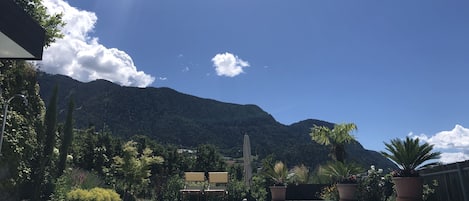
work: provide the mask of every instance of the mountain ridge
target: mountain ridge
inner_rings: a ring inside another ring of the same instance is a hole
[[[309,119],[286,125],[279,122],[271,115],[255,104],[246,104],[226,103],[211,99],[197,97],[192,95],[181,93],[173,89],[165,87],[157,88],[153,87],[141,88],[121,86],[105,80],[99,80],[83,83],[66,76],[39,73],[38,79],[41,97],[47,102],[55,85],[59,86],[58,99],[59,119],[65,119],[65,109],[72,96],[76,106],[74,114],[76,128],[86,128],[94,125],[99,130],[105,126],[116,136],[127,138],[133,135],[145,135],[162,143],[172,144],[184,147],[194,147],[200,144],[213,144],[220,148],[225,155],[239,157],[242,153],[242,143],[244,134],[248,134],[251,139],[252,153],[263,157],[272,153],[289,164],[296,164],[303,163],[313,167],[328,160],[328,149],[312,141],[309,135],[310,128],[315,125],[333,127],[333,123],[320,120]],[[387,167],[394,166],[391,162],[383,157],[379,153],[364,149],[358,142],[346,147],[351,159],[366,165],[381,165]]]

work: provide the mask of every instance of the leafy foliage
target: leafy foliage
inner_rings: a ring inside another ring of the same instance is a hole
[[[106,179],[108,179],[112,174],[110,171],[114,156],[121,154],[122,148],[119,139],[112,137],[110,133],[105,129],[97,133],[94,128],[90,128],[86,130],[77,130],[74,135],[75,137],[72,143],[72,148],[69,153],[73,156],[73,165],[80,168],[90,171],[95,171]]]
[[[32,65],[23,61],[0,60],[0,85],[2,93],[0,99],[4,101],[17,94],[22,94],[26,96],[28,100],[27,106],[19,99],[15,99],[11,101],[5,127],[1,158],[0,163],[0,200],[8,200],[17,196],[28,196],[31,192],[30,187],[19,188],[22,186],[27,186],[34,171],[32,158],[34,158],[36,154],[40,152],[37,148],[37,126],[42,125],[44,110],[44,104],[39,94],[38,86],[36,82],[36,73]],[[4,109],[2,103],[2,111]]]
[[[119,194],[117,194],[114,190],[110,189],[105,189],[96,187],[90,190],[76,189],[68,193],[67,194],[67,200],[72,201],[119,201],[121,200]]]
[[[250,196],[256,200],[267,200],[268,191],[267,190],[265,187],[267,182],[266,182],[265,178],[261,176],[258,174],[257,174],[253,176],[252,181],[252,186],[250,192],[249,190]]]
[[[75,189],[91,189],[97,187],[101,187],[105,186],[101,178],[97,175],[91,172],[86,171],[81,169],[73,168],[74,169],[69,169],[65,171],[63,175],[58,178],[55,183],[56,188],[51,198],[52,201],[58,201],[65,200],[67,193]]]
[[[45,115],[44,120],[44,124],[39,126],[38,129],[37,142],[38,140],[39,145],[38,147],[40,151],[36,158],[36,163],[38,164],[38,168],[33,177],[33,182],[35,183],[33,191],[33,198],[37,200],[46,199],[52,192],[55,170],[53,166],[54,164],[53,160],[54,150],[56,144],[57,118],[57,95],[58,91],[56,86],[53,93],[48,105]]]
[[[293,167],[292,171],[293,175],[291,179],[290,177],[291,182],[295,183],[296,184],[304,184],[308,183],[310,178],[308,166],[307,168],[304,164],[297,166]]]
[[[384,174],[382,169],[376,169],[375,166],[371,166],[366,175],[362,176],[361,181],[360,179],[358,191],[359,200],[364,201],[386,201],[393,193],[393,184],[391,180],[391,176],[388,174]]]
[[[74,105],[73,101],[70,101],[66,120],[63,133],[62,138],[61,144],[59,152],[59,160],[57,166],[57,176],[60,177],[65,169],[67,160],[68,152],[73,139],[73,115]]]
[[[430,160],[439,159],[441,152],[432,152],[433,146],[427,143],[420,144],[419,138],[413,138],[407,137],[403,140],[397,138],[392,140],[390,144],[386,143],[385,144],[387,152],[381,152],[384,156],[388,158],[398,165],[401,170],[396,172],[394,176],[410,177],[419,176],[417,170],[420,168],[430,165],[434,165],[436,163],[432,163],[424,164]]]
[[[286,165],[281,161],[276,161],[274,164],[272,160],[265,160],[263,161],[262,170],[262,174],[263,174],[268,178],[272,180],[275,184],[276,185],[286,185],[288,173],[288,169]]]
[[[128,141],[123,147],[123,151],[122,156],[114,156],[114,167],[116,171],[116,175],[119,179],[118,184],[122,185],[124,191],[132,195],[136,195],[144,191],[144,189],[148,186],[149,182],[149,177],[151,176],[150,167],[153,164],[160,164],[163,162],[163,158],[158,156],[154,156],[152,150],[148,148],[143,149],[142,153],[139,153],[136,146],[136,143],[132,141]]]
[[[164,186],[163,185],[162,196],[163,200],[168,201],[178,201],[180,197],[180,188],[181,190],[184,186],[184,181],[182,177],[176,174],[169,177]]]
[[[201,171],[207,173],[210,171],[223,171],[225,168],[225,162],[222,157],[220,153],[219,153],[214,145],[204,144],[197,146],[196,157],[196,159],[194,167],[194,171]]]
[[[356,178],[357,174],[361,173],[363,170],[360,166],[354,163],[345,163],[337,161],[333,162],[331,162],[322,168],[324,169],[321,170],[321,174],[329,176],[332,180],[333,181],[340,183],[355,183],[357,182]]]
[[[355,141],[354,136],[349,134],[352,131],[356,130],[357,126],[352,123],[347,124],[339,124],[335,125],[333,129],[323,126],[314,126],[311,130],[311,134],[312,140],[320,144],[332,147],[331,148],[331,155],[333,159],[340,162],[344,162],[346,155],[345,149],[345,145]]]

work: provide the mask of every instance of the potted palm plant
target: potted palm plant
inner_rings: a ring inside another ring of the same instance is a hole
[[[282,162],[278,161],[273,164],[266,162],[265,162],[263,166],[264,170],[263,169],[263,174],[269,178],[274,182],[274,185],[269,187],[271,192],[272,201],[283,201],[285,200],[286,190],[286,182],[288,173],[288,169],[286,165]]]
[[[412,200],[418,201],[422,200],[423,186],[423,179],[419,175],[418,170],[425,167],[436,164],[434,163],[430,163],[431,160],[438,159],[442,153],[438,152],[432,152],[434,146],[427,143],[420,143],[419,138],[414,138],[406,137],[406,140],[397,139],[393,139],[390,144],[385,143],[385,147],[388,152],[380,152],[386,157],[395,163],[400,169],[392,172],[393,178],[393,183],[394,183],[397,195],[397,201]]]
[[[358,185],[357,175],[364,170],[359,166],[354,163],[335,162],[331,162],[323,168],[322,173],[323,175],[327,175],[332,178],[336,182],[336,186],[339,193],[339,198],[342,200],[356,200],[356,193]]]

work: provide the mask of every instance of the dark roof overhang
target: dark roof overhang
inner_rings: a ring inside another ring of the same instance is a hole
[[[0,0],[0,59],[18,59],[41,60],[42,56],[45,39],[45,30],[35,21],[21,8],[12,0]]]

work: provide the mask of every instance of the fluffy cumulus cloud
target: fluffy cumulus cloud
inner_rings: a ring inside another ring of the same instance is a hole
[[[223,53],[215,55],[212,59],[213,65],[215,68],[217,75],[220,76],[234,77],[244,72],[242,68],[248,67],[250,66],[248,62],[243,60],[239,58],[235,55],[231,53],[225,52],[227,53]]]
[[[44,50],[43,61],[39,63],[41,70],[50,73],[67,75],[75,79],[85,82],[100,79],[104,79],[126,86],[146,87],[156,79],[142,71],[138,71],[131,57],[125,52],[115,48],[108,48],[99,43],[98,38],[88,36],[92,32],[97,21],[97,17],[95,13],[77,9],[71,6],[66,2],[62,0],[44,0],[43,3],[47,8],[49,13],[63,13],[63,19],[66,24],[61,30],[64,35],[63,39],[59,39]]]
[[[434,145],[435,150],[443,152],[440,161],[444,163],[451,163],[460,161],[469,160],[469,129],[464,127],[460,125],[456,125],[453,130],[447,131],[442,131],[431,136],[428,136],[424,134],[420,134],[419,136],[414,136],[421,140],[429,143],[430,144]]]

